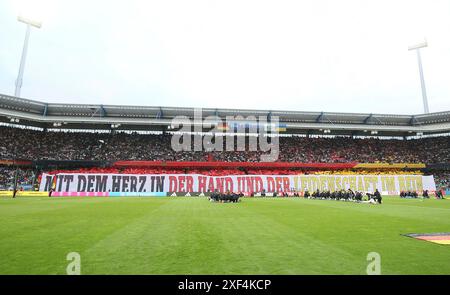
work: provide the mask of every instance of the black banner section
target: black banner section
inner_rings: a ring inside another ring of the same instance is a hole
[[[105,161],[83,160],[36,160],[32,161],[32,166],[46,169],[57,169],[76,168],[80,168],[101,167],[108,167],[112,165],[112,163]]]
[[[10,288],[16,292],[20,290],[38,292],[42,290],[60,293],[72,292],[76,293],[89,291],[90,294],[104,294],[110,290],[122,294],[131,294],[130,291],[141,290],[146,294],[151,294],[163,292],[167,294],[301,294],[308,291],[314,294],[323,294],[322,292],[344,293],[354,292],[360,294],[368,291],[372,292],[400,292],[404,294],[408,292],[422,292],[429,294],[436,290],[449,288],[450,276],[331,276],[325,275],[321,276],[269,275],[194,275],[187,276],[179,275],[117,276],[94,276],[0,276],[0,283],[3,288]]]

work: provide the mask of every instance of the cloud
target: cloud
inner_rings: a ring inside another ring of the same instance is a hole
[[[22,94],[26,97],[57,101],[122,104],[282,109],[362,112],[415,113],[423,112],[416,57],[406,49],[411,43],[427,38],[429,45],[422,54],[431,111],[450,110],[450,85],[447,78],[450,74],[450,40],[447,35],[450,28],[450,5],[448,1],[401,0],[397,1],[344,0],[340,1],[249,1],[198,1],[81,1],[58,1],[53,8],[57,13],[38,31],[33,31]],[[0,19],[6,19],[4,27],[9,33],[0,32],[0,39],[9,45],[0,50],[0,92],[12,92],[23,39],[23,27],[15,21],[9,0],[0,5]]]

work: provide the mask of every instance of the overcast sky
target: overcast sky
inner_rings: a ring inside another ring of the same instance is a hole
[[[21,97],[53,102],[235,108],[416,114],[423,112],[422,100],[416,54],[407,50],[408,46],[426,39],[430,46],[421,51],[430,108],[432,112],[450,110],[450,0],[309,0],[305,1],[293,0],[181,0],[137,1],[86,0],[32,0],[31,11],[44,21],[42,29],[32,29]],[[0,0],[0,93],[12,95],[18,70],[26,26],[15,19],[23,1]]]

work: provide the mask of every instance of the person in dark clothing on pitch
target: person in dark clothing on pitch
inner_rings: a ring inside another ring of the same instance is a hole
[[[330,196],[331,201],[332,200],[336,200],[337,196],[337,192],[335,191],[333,191]]]
[[[347,191],[348,195],[348,199],[353,200],[355,199],[355,193],[349,188]]]
[[[233,193],[232,195],[231,202],[235,203],[239,202],[239,198],[243,196],[243,194],[241,193]]]
[[[373,195],[376,201],[380,204],[382,203],[382,198],[380,193],[377,188]]]
[[[211,194],[210,199],[211,200],[215,202],[218,202],[219,200],[220,195],[217,189],[215,190],[213,190],[215,191]]]
[[[312,193],[311,197],[314,198],[319,198],[320,196],[320,192],[318,188],[316,191]]]

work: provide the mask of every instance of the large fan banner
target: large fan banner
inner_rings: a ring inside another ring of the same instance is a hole
[[[294,191],[303,192],[307,190],[311,192],[318,189],[322,191],[327,190],[331,191],[351,189],[354,191],[373,192],[377,189],[381,192],[390,193],[397,193],[401,191],[420,191],[424,190],[435,191],[436,187],[433,176],[411,175],[245,175],[211,176],[196,174],[63,174],[52,175],[43,173],[40,185],[40,191],[91,193],[136,193],[152,193],[185,192],[207,193],[217,190],[221,192],[241,192],[245,193],[274,192],[290,192]]]

